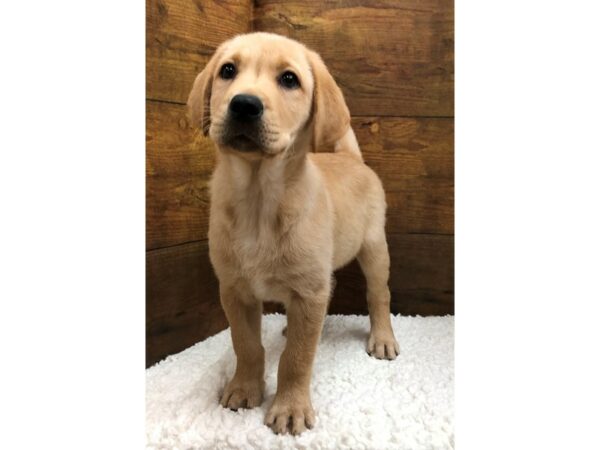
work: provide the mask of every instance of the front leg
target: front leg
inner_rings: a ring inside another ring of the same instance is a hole
[[[252,408],[258,406],[262,403],[264,388],[264,349],[261,342],[261,331],[262,303],[246,293],[230,288],[221,288],[221,302],[230,325],[233,346],[237,359],[236,370],[232,379],[225,388],[220,401],[222,406],[235,410],[239,408]]]
[[[310,383],[314,358],[328,304],[329,287],[312,298],[305,298],[294,296],[287,307],[287,342],[279,362],[277,390],[274,401],[265,419],[265,423],[271,427],[275,433],[286,433],[289,427],[292,434],[296,435],[313,426],[315,421],[315,417],[310,398]]]

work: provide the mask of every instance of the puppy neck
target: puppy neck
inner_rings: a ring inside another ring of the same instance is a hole
[[[270,191],[276,185],[287,187],[297,181],[298,177],[304,172],[307,161],[308,147],[296,143],[284,151],[275,155],[251,156],[228,150],[219,152],[219,165],[228,173],[230,186],[237,190],[246,191],[252,187],[259,187],[264,191]]]
[[[306,151],[294,151],[255,160],[249,160],[235,154],[223,151],[219,156],[219,161],[215,175],[221,181],[218,185],[226,185],[228,189],[213,192],[213,195],[230,207],[236,218],[235,222],[242,227],[250,227],[259,231],[285,228],[286,217],[297,215],[290,209],[290,205],[302,205],[303,203],[285,201],[286,197],[301,197],[311,196],[312,189],[306,189],[311,183],[303,183],[306,177],[311,175]]]

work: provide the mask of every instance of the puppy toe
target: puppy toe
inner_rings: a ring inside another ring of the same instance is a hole
[[[305,419],[304,415],[300,410],[293,415],[292,421],[293,419],[292,428],[292,433],[293,435],[297,435],[301,433],[306,430]]]
[[[230,396],[231,398],[231,393],[227,391],[227,388],[221,397],[220,402],[219,402],[222,407],[227,407],[229,400]]]
[[[271,410],[272,411],[269,411],[265,417],[264,424],[272,428],[275,422],[276,417],[277,417],[275,413]]]
[[[385,345],[382,343],[379,342],[375,344],[375,356],[377,359],[381,359],[385,358]]]
[[[392,360],[394,360],[397,356],[398,352],[397,354],[395,347],[392,343],[388,343],[390,344],[386,344],[386,353],[387,359]]]
[[[375,341],[371,339],[369,339],[367,349],[367,353],[372,356],[375,350]]]
[[[239,390],[235,390],[232,394],[228,401],[227,406],[229,409],[236,410],[242,408],[246,408],[248,404],[248,400],[245,392]]]
[[[276,433],[279,434],[286,434],[288,430],[289,416],[286,414],[281,414],[276,418],[275,423],[273,428]]]
[[[308,429],[312,429],[314,426],[316,421],[314,411],[311,409],[309,409],[305,411],[305,424]]]

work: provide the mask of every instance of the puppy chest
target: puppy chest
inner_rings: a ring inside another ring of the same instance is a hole
[[[272,301],[286,303],[291,299],[291,290],[283,283],[270,277],[254,277],[247,280],[252,290],[252,294],[258,299],[262,301]]]
[[[245,279],[255,297],[263,301],[285,301],[285,298],[289,297],[289,290],[285,285],[286,273],[288,268],[279,248],[270,243],[247,240],[234,242],[235,254],[240,272],[240,276]]]

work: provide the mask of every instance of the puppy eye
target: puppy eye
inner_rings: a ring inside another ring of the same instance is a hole
[[[279,77],[279,81],[280,85],[287,89],[295,89],[300,87],[300,83],[298,77],[294,73],[290,71],[286,71]]]
[[[226,63],[221,67],[220,72],[219,74],[221,78],[226,80],[235,78],[236,72],[236,68],[234,64],[230,63]]]

